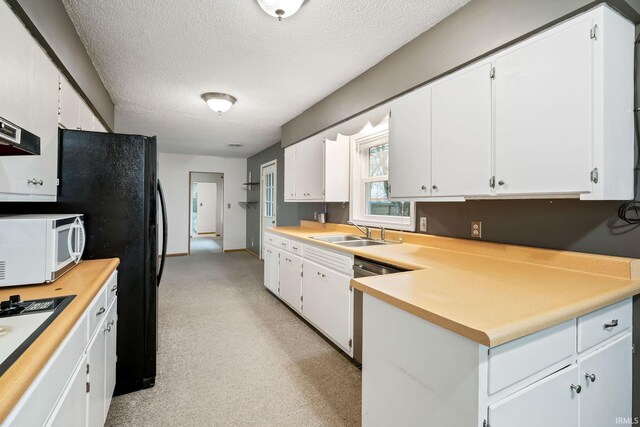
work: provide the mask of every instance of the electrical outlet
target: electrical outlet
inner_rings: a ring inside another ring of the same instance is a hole
[[[420,217],[420,220],[419,231],[424,232],[428,231],[427,230],[427,218],[425,217]]]
[[[314,220],[317,220],[318,218],[317,219],[318,213],[316,212],[314,212]]]
[[[480,221],[471,221],[471,237],[474,238],[478,238],[478,239],[482,238],[482,222]]]
[[[254,239],[252,236],[251,241],[251,247],[255,246],[254,245]]]

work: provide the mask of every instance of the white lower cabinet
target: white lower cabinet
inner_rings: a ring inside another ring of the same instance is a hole
[[[1,427],[36,426],[74,427],[97,426],[104,426],[115,384],[116,372],[117,296],[111,296],[110,289],[117,289],[117,272],[114,272],[101,289],[65,339],[1,425]]]
[[[303,267],[304,274],[302,290],[304,299],[302,311],[303,316],[316,326],[344,350],[349,352],[351,347],[352,321],[352,293],[350,287],[350,277],[336,272],[305,259]]]
[[[285,252],[281,252],[280,259],[279,273],[280,297],[294,309],[298,312],[300,312],[302,307],[302,259],[299,257],[290,253]]]
[[[547,377],[528,388],[516,393],[489,407],[488,416],[491,427],[534,427],[547,426],[578,427],[578,394],[571,388],[572,384],[577,387],[579,383],[577,366],[572,366]]]
[[[632,335],[628,332],[624,337],[578,360],[579,378],[582,389],[579,399],[579,418],[581,427],[595,427],[612,426],[624,424],[622,420],[631,416],[632,394]]]
[[[279,295],[279,250],[271,245],[265,245],[263,250],[264,272],[264,286],[276,295]]]
[[[267,243],[263,252],[264,264],[264,285],[305,318],[321,332],[348,354],[352,356],[353,312],[353,293],[350,287],[351,275],[346,273],[352,271],[353,260],[352,256],[323,250],[313,246],[304,245],[304,250],[300,251],[301,243],[283,238],[265,234],[264,242],[272,241],[282,247],[277,250]],[[297,250],[304,255],[302,257],[292,253]]]
[[[56,408],[51,416],[47,425],[51,427],[81,427],[86,425],[87,403],[88,403],[86,387],[87,378],[86,369],[86,363],[87,357],[83,356],[75,371],[65,392],[61,398],[60,404]]]
[[[623,301],[500,345],[490,348],[427,321],[369,295],[363,294],[363,356],[362,389],[363,425],[442,425],[500,427],[612,427],[628,423],[631,418],[632,378],[632,329],[622,321],[631,313],[631,298]],[[578,334],[590,337],[600,337],[585,352],[577,353]],[[598,334],[602,328],[615,329],[608,334]],[[620,325],[620,330],[610,327],[613,323]]]

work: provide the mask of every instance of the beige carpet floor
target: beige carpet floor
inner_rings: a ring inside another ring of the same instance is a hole
[[[199,236],[194,236],[190,238],[190,251],[191,255],[219,253],[223,253],[223,242],[222,237],[218,236],[204,235]]]
[[[342,355],[266,290],[262,284],[262,263],[246,253],[228,253],[169,258],[160,290],[158,370],[155,387],[114,398],[108,415],[107,426],[326,426],[359,425],[361,417],[361,372]]]

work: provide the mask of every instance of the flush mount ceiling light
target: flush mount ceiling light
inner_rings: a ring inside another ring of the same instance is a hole
[[[243,146],[243,144],[235,143],[229,143],[228,146],[232,148],[238,148]]]
[[[210,109],[220,114],[229,111],[236,101],[236,98],[228,94],[215,92],[208,92],[210,93],[205,93],[201,96],[203,100],[207,103]]]
[[[287,18],[295,14],[300,8],[304,2],[304,0],[257,0],[258,3],[263,10],[268,14],[279,19],[280,22],[283,18]]]

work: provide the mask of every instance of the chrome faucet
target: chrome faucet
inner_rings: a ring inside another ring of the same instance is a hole
[[[353,226],[359,230],[359,231],[365,235],[367,239],[371,239],[371,231],[369,227],[367,226],[360,226],[350,221],[348,221],[348,224]]]

